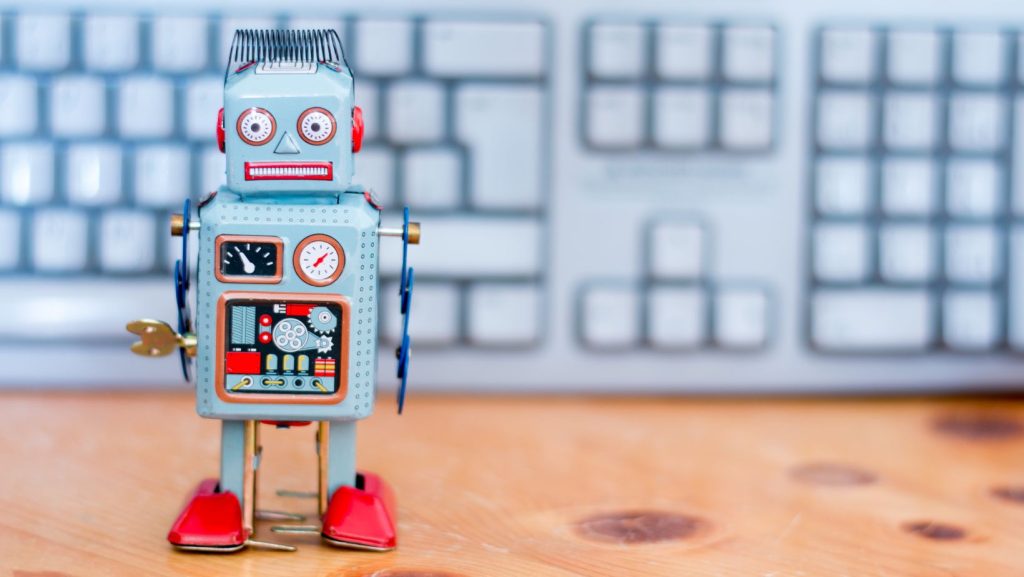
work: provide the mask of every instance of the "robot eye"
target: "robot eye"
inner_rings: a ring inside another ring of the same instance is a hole
[[[323,145],[330,141],[333,137],[336,131],[336,124],[334,116],[328,111],[322,108],[316,107],[305,110],[299,118],[297,125],[298,131],[302,139],[306,142],[313,145]]]
[[[272,114],[266,110],[261,108],[250,108],[241,113],[237,121],[237,131],[240,138],[247,143],[251,145],[258,146],[265,144],[271,140],[276,131],[276,123]]]

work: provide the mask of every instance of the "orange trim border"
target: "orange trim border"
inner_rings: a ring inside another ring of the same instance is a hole
[[[305,238],[297,244],[294,250],[292,259],[293,267],[298,277],[307,284],[314,286],[321,287],[331,285],[339,279],[346,265],[346,255],[344,250],[340,243],[334,238],[325,234],[314,234]],[[331,245],[335,248],[339,256],[339,262],[336,271],[330,276],[321,280],[315,280],[310,278],[303,272],[300,261],[300,256],[303,249],[309,244],[317,241],[321,241]]]
[[[215,252],[217,265],[214,269],[215,278],[221,283],[266,284],[279,284],[283,277],[283,272],[284,244],[282,238],[271,236],[227,235],[218,235],[215,240]],[[236,275],[226,275],[221,272],[221,247],[226,242],[239,242],[270,243],[275,245],[277,251],[275,275],[271,277],[252,277]]]
[[[332,294],[290,293],[244,291],[230,291],[222,294],[217,302],[216,309],[217,314],[215,351],[214,356],[215,368],[213,385],[219,398],[226,403],[279,404],[317,405],[337,404],[343,401],[347,395],[349,364],[349,347],[351,306],[349,300],[344,296]],[[224,382],[224,362],[226,307],[229,301],[244,300],[267,302],[321,302],[337,304],[342,310],[341,326],[338,335],[341,339],[340,362],[337,372],[337,390],[329,396],[314,395],[245,393],[239,394],[228,391]]]

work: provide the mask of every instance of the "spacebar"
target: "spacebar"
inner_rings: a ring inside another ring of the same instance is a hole
[[[0,283],[0,299],[7,304],[0,327],[0,337],[4,338],[6,345],[27,341],[130,341],[132,337],[124,327],[129,321],[140,318],[159,319],[176,326],[176,309],[172,281],[168,278],[124,279],[89,279],[36,278],[32,279],[6,279]]]
[[[815,345],[822,350],[869,352],[902,351],[917,351],[926,349],[931,345],[935,333],[932,299],[925,290],[898,290],[876,289],[842,290],[818,290],[813,297],[812,339]]]

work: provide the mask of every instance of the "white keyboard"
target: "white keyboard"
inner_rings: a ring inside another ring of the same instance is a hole
[[[366,121],[366,143],[356,159],[357,181],[374,187],[393,223],[399,207],[409,205],[423,225],[423,244],[409,251],[418,272],[411,329],[416,343],[411,386],[435,390],[683,392],[836,392],[993,390],[1024,381],[1024,116],[1024,7],[987,0],[832,3],[737,0],[691,2],[674,8],[660,2],[487,2],[468,9],[463,1],[310,3],[294,11],[270,0],[168,3],[146,0],[131,8],[103,0],[90,4],[0,2],[0,295],[7,304],[0,328],[0,386],[163,386],[181,382],[174,361],[158,362],[129,355],[124,322],[139,317],[174,318],[170,264],[177,248],[167,233],[167,214],[223,182],[223,159],[213,140],[227,46],[234,29],[250,27],[336,27],[344,41]],[[385,286],[382,333],[388,348],[397,333],[396,252],[381,255],[392,284]],[[391,386],[392,359],[382,354],[382,385]]]

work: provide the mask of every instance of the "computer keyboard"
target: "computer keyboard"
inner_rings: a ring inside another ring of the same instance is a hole
[[[656,2],[456,2],[310,2],[292,7],[267,0],[120,4],[104,1],[46,7],[19,1],[0,2],[0,295],[7,304],[0,328],[0,386],[164,386],[180,382],[174,362],[157,363],[128,354],[127,319],[174,317],[170,269],[178,248],[166,232],[169,213],[223,183],[223,158],[213,139],[228,44],[236,27],[334,27],[343,38],[365,120],[365,146],[356,159],[356,181],[375,189],[392,224],[406,204],[423,224],[423,244],[409,251],[418,272],[411,330],[416,343],[411,386],[427,390],[662,392],[845,392],[1006,389],[1024,380],[1019,357],[1024,340],[1024,165],[1024,8],[988,0],[833,3],[733,0],[672,5]],[[397,255],[382,253],[384,346],[398,335]]]

